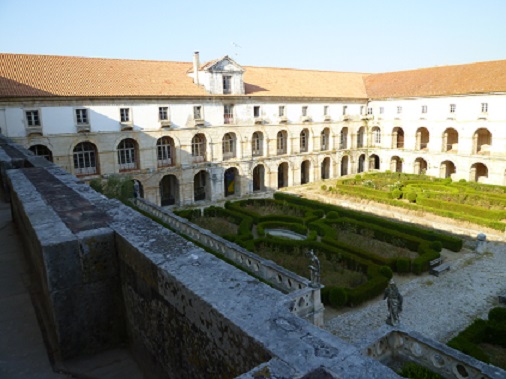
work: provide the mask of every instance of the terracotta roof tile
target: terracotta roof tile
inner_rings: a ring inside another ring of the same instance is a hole
[[[365,78],[365,82],[369,98],[388,98],[405,97],[438,96],[479,93],[506,92],[506,60],[502,60],[450,66],[437,67],[406,71],[370,75]]]
[[[0,54],[0,97],[38,97],[43,96],[74,97],[181,96],[209,96],[202,87],[196,86],[187,74],[192,68],[192,62],[145,61],[37,55],[9,54]],[[326,97],[354,97],[367,98],[362,78],[362,74],[326,72],[273,68],[246,67],[244,76],[247,96]]]
[[[192,68],[192,62],[177,62],[130,60],[18,54],[0,54],[0,98],[33,97],[126,97],[209,96],[202,86],[196,86],[188,75]],[[456,94],[498,92],[506,92],[506,61],[493,61],[463,65],[438,67],[407,71],[377,74],[348,73],[325,71],[300,70],[284,68],[245,67],[244,79],[247,96],[346,98],[362,99],[425,96],[440,96]]]

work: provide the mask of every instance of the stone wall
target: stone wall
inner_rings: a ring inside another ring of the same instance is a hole
[[[365,345],[353,346],[302,319],[291,312],[292,297],[263,283],[212,255],[176,234],[117,201],[107,199],[71,175],[53,165],[34,160],[28,154],[23,161],[14,150],[23,154],[22,149],[10,150],[0,146],[0,163],[4,169],[2,181],[9,185],[14,219],[25,242],[26,254],[31,267],[34,285],[38,290],[34,297],[55,358],[64,360],[78,355],[92,353],[127,342],[147,378],[306,378],[367,378],[372,379],[399,378],[392,370],[380,362],[390,357],[403,356],[423,364],[448,367],[451,372],[463,373],[461,366],[471,375],[478,373],[484,378],[504,378],[504,370],[494,370],[455,351],[409,331],[386,329],[380,338]],[[19,159],[19,165],[12,165],[12,159]]]
[[[298,275],[237,245],[218,236],[176,215],[170,211],[157,206],[143,199],[136,198],[132,201],[140,209],[156,217],[178,232],[221,254],[246,270],[268,282],[275,288],[289,294],[289,308],[297,315],[307,319],[319,327],[323,326],[324,308],[321,302],[320,288],[311,288],[309,280]]]

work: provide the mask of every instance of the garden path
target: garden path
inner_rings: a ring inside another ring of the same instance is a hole
[[[394,276],[400,291],[404,298],[404,304],[400,322],[404,327],[416,331],[441,342],[446,342],[471,323],[475,318],[486,318],[489,310],[498,304],[498,295],[506,292],[506,246],[504,236],[497,231],[487,230],[478,226],[427,214],[417,214],[381,204],[366,202],[356,202],[349,198],[335,197],[321,194],[318,189],[309,190],[302,187],[291,187],[289,191],[312,199],[360,210],[364,210],[381,216],[394,218],[455,233],[474,237],[481,232],[486,232],[488,241],[485,254],[478,254],[474,252],[472,239],[468,238],[464,248],[459,254],[443,250],[442,254],[446,260],[451,262],[451,270],[437,277],[426,274],[419,276]],[[358,344],[384,325],[387,314],[386,301],[379,297],[356,308],[348,308],[338,312],[327,310],[325,329],[354,344]]]

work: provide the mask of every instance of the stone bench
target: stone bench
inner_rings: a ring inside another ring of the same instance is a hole
[[[430,267],[429,272],[431,275],[438,276],[442,273],[443,273],[450,270],[450,264],[448,263],[443,263],[443,259],[440,257],[429,262]]]

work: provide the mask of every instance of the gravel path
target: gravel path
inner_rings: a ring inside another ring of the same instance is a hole
[[[451,264],[451,270],[437,277],[426,274],[403,283],[401,278],[398,282],[399,289],[404,298],[403,311],[401,315],[401,323],[407,328],[421,333],[430,338],[443,342],[447,341],[468,325],[476,318],[485,318],[490,308],[498,304],[497,296],[501,293],[506,293],[506,244],[499,242],[487,242],[487,253],[477,254],[468,250],[464,250],[460,253],[444,253],[458,256],[458,258],[453,257]],[[345,313],[328,320],[325,324],[325,328],[334,334],[352,343],[356,344],[385,324],[387,312],[386,301],[379,298],[358,309]]]

